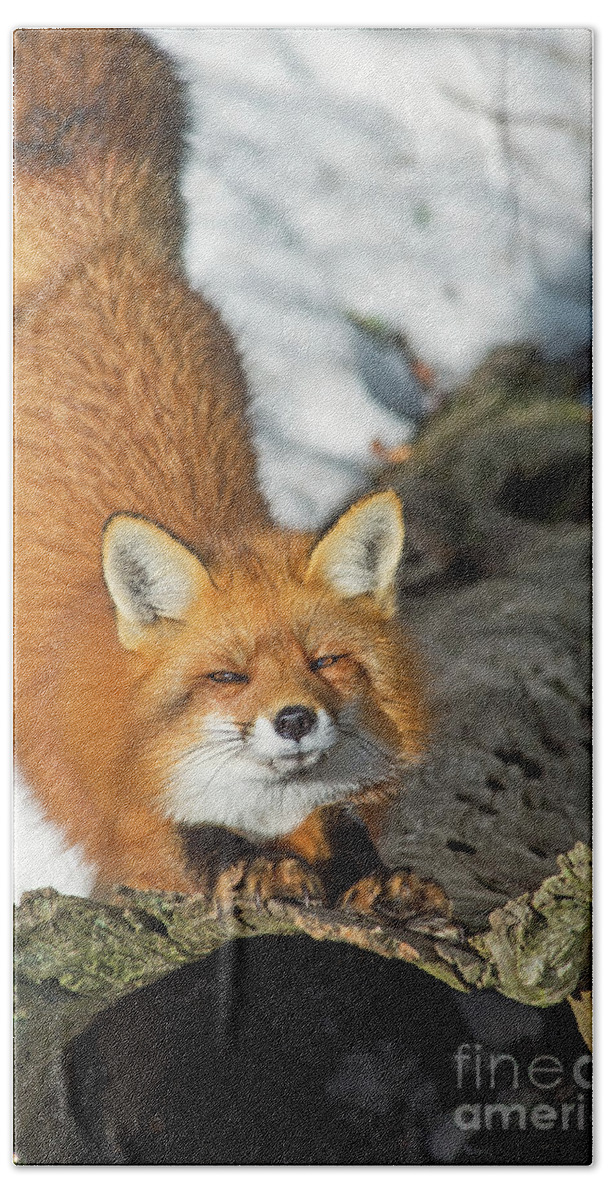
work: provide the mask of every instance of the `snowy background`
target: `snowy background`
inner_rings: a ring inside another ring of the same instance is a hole
[[[191,121],[183,187],[189,217],[184,260],[191,282],[217,304],[238,340],[250,381],[261,477],[278,521],[295,526],[314,526],[366,485],[374,438],[391,447],[409,439],[432,394],[424,395],[402,356],[363,331],[360,319],[380,321],[406,338],[412,355],[434,371],[436,393],[463,379],[495,345],[530,339],[560,358],[588,342],[590,323],[590,33],[580,29],[455,30],[178,28],[147,31],[172,56],[190,91]],[[18,804],[16,890],[45,885],[87,894],[94,878],[76,849],[68,850],[28,800]]]
[[[205,29],[147,31],[173,58],[190,91],[192,122],[183,188],[190,218],[184,258],[192,283],[218,304],[240,342],[254,394],[262,476],[278,518],[288,524],[315,525],[360,486],[374,436],[390,445],[408,439],[416,396],[400,362],[375,362],[377,346],[365,342],[347,314],[382,320],[407,337],[414,355],[434,369],[440,388],[462,379],[497,344],[526,338],[561,356],[589,338],[590,136],[590,33],[584,30]]]

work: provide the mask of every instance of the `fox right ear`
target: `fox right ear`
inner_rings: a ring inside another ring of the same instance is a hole
[[[145,519],[118,514],[107,523],[102,542],[102,559],[104,579],[116,609],[118,636],[125,649],[135,649],[146,638],[153,624],[163,618],[172,621],[181,620],[204,582],[209,583],[209,578],[200,561],[175,538]]]
[[[305,579],[320,579],[345,598],[367,595],[373,599],[387,617],[393,614],[395,603],[395,579],[404,537],[404,528],[400,502],[396,494],[391,490],[366,496],[352,505],[313,549]]]

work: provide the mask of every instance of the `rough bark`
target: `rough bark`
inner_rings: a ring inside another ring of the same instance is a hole
[[[524,894],[491,914],[487,930],[469,938],[463,927],[441,919],[399,922],[371,919],[347,912],[272,900],[262,907],[236,903],[232,910],[221,910],[204,896],[184,896],[121,889],[113,905],[62,895],[49,888],[26,894],[16,912],[15,951],[17,978],[16,1039],[19,1071],[27,1069],[29,1077],[44,1066],[97,1014],[116,1000],[205,955],[234,938],[305,933],[314,939],[343,942],[383,956],[409,962],[461,991],[490,987],[523,1003],[546,1007],[575,994],[587,971],[590,936],[591,862],[589,849],[579,842],[569,853],[558,858],[558,873],[550,877],[533,893]]]

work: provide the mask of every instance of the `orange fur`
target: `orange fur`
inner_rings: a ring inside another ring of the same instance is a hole
[[[104,882],[189,891],[197,886],[186,870],[178,832],[159,801],[177,752],[187,755],[205,713],[226,714],[244,727],[259,715],[273,716],[282,705],[314,705],[334,714],[347,699],[365,707],[367,729],[407,760],[420,750],[425,723],[417,666],[411,649],[390,618],[390,591],[346,598],[328,582],[333,553],[349,531],[340,525],[313,550],[314,539],[273,530],[257,482],[248,429],[246,387],[236,350],[217,313],[187,286],[179,268],[180,209],[176,185],[181,107],[179,90],[164,59],[141,37],[123,30],[32,30],[16,34],[15,337],[16,752],[27,781],[72,841],[82,843]],[[138,514],[180,540],[194,591],[179,620],[160,617],[147,626],[117,615],[103,578],[102,543],[108,519],[118,512]],[[328,854],[322,807],[279,841],[313,863]],[[218,669],[247,670],[248,687],[213,683],[208,675]],[[326,670],[312,673],[310,660],[337,652],[346,656]],[[368,793],[369,813],[379,812],[391,789]],[[361,507],[346,522],[361,521]]]
[[[177,186],[184,109],[180,87],[166,61],[146,40],[126,30],[94,30],[30,29],[15,32],[14,138],[15,142],[15,225],[14,270],[15,304],[18,313],[29,301],[38,303],[42,292],[87,258],[96,246],[115,241],[136,244],[139,258],[154,262],[177,259],[181,237],[181,206]]]

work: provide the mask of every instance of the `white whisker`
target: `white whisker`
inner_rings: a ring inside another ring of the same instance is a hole
[[[318,807],[352,799],[381,784],[394,781],[398,774],[398,758],[391,749],[359,722],[359,705],[349,705],[334,719],[325,709],[318,709],[316,723],[300,740],[280,736],[271,720],[265,717],[241,724],[219,717],[208,717],[203,724],[198,744],[183,752],[175,764],[163,802],[167,815],[186,824],[208,823],[227,826],[260,841],[285,834],[294,829]]]
[[[352,730],[342,729],[343,735],[357,744],[360,749],[368,758],[384,760],[388,764],[393,764],[397,769],[397,760],[390,750],[382,745],[379,741],[361,730]]]
[[[194,758],[201,761],[206,761],[217,756],[226,753],[230,748],[239,749],[242,747],[241,741],[227,741],[223,744],[219,743],[203,743],[190,748],[184,752],[181,758],[185,760],[190,758]]]
[[[225,765],[227,760],[234,756],[234,751],[229,752],[225,750],[223,759],[220,755],[220,761],[216,768],[205,782],[205,790],[209,790],[214,780]]]

